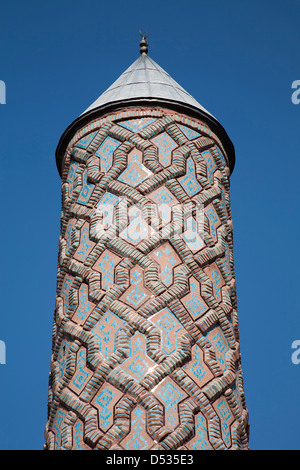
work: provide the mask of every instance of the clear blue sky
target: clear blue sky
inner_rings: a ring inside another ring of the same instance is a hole
[[[300,0],[189,0],[139,1],[53,0],[47,2],[11,0],[2,4],[0,18],[0,80],[5,81],[7,89],[6,105],[0,105],[1,169],[1,294],[0,339],[6,342],[7,364],[0,366],[0,449],[41,449],[44,442],[44,427],[46,420],[48,376],[50,361],[60,215],[60,180],[55,163],[55,150],[62,132],[80,114],[139,56],[139,28],[147,30],[149,38],[149,55],[221,122],[234,143],[236,151],[236,166],[231,179],[231,199],[234,229],[234,251],[236,271],[242,359],[246,398],[250,416],[250,448],[255,449],[299,449],[300,387],[300,365],[291,363],[292,342],[300,338],[299,311],[299,248],[300,106],[291,102],[291,83],[299,78]]]

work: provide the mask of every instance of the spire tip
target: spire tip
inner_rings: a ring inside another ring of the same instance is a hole
[[[140,52],[142,55],[146,55],[148,52],[148,48],[147,33],[142,34],[141,30],[139,31],[142,38],[142,40],[140,42]]]

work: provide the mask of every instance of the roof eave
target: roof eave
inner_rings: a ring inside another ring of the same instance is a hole
[[[208,124],[210,128],[220,139],[226,152],[229,162],[230,174],[233,171],[235,163],[235,150],[232,142],[222,125],[211,115],[189,104],[179,102],[161,98],[144,98],[137,98],[122,100],[111,102],[91,110],[81,115],[70,124],[60,138],[56,151],[56,163],[60,176],[62,176],[62,171],[64,156],[68,145],[70,141],[75,134],[77,130],[93,120],[112,111],[117,111],[126,107],[141,106],[163,106],[169,109],[184,113],[195,118],[199,118],[204,122]]]

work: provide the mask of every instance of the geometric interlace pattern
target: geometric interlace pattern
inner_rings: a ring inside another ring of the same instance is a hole
[[[207,126],[198,120],[164,108],[129,108],[94,121],[77,132],[66,152],[62,178],[62,203],[61,226],[48,407],[48,420],[45,431],[47,449],[196,450],[248,449],[248,414],[245,402],[241,363],[233,253],[232,225],[229,196],[229,170],[222,144]]]

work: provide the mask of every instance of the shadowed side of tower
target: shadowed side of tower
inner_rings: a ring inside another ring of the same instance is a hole
[[[147,55],[147,45],[144,38],[141,43],[141,55],[64,133],[56,150],[57,165],[62,178],[62,205],[56,302],[49,388],[48,419],[45,432],[47,449],[150,450],[248,449],[248,414],[245,402],[240,353],[229,188],[229,177],[234,165],[234,147],[221,124]]]

